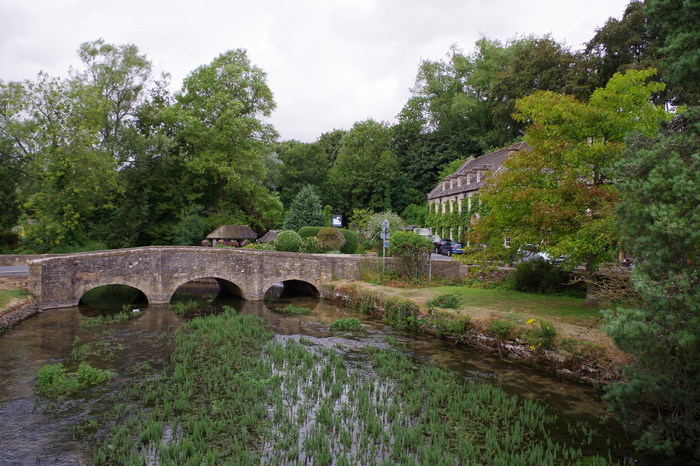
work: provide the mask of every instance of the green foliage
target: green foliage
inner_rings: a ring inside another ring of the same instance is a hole
[[[519,326],[510,320],[498,318],[491,318],[486,327],[487,333],[492,337],[501,340],[511,340],[516,338],[520,332]]]
[[[635,260],[632,283],[642,300],[642,306],[609,310],[606,329],[619,347],[634,359],[623,371],[628,383],[618,383],[608,389],[605,398],[610,408],[622,421],[626,429],[639,434],[637,445],[641,448],[671,455],[678,448],[688,448],[700,459],[700,319],[700,231],[697,227],[700,220],[700,154],[697,149],[700,138],[700,109],[694,108],[673,121],[666,130],[652,138],[639,135],[629,140],[628,157],[620,161],[618,186],[623,197],[618,210],[624,247]]]
[[[279,313],[290,316],[299,315],[308,315],[312,314],[312,309],[304,307],[300,307],[290,304],[282,308],[276,307],[271,308],[273,311]]]
[[[533,149],[515,152],[504,163],[505,170],[495,177],[484,190],[483,198],[490,211],[481,218],[471,239],[477,243],[487,243],[491,247],[499,247],[505,237],[511,237],[514,244],[546,244],[545,250],[555,256],[562,254],[569,256],[572,263],[586,262],[591,271],[602,261],[613,259],[617,239],[614,217],[614,208],[619,193],[612,183],[616,178],[613,168],[622,155],[625,135],[637,131],[647,134],[653,133],[667,115],[664,109],[650,103],[651,94],[663,89],[662,84],[647,81],[655,70],[631,70],[623,74],[616,74],[604,88],[597,89],[586,104],[570,96],[546,91],[533,94],[518,101],[518,119],[530,122],[527,132],[528,143]]]
[[[407,224],[411,225],[415,225],[422,226],[426,225],[426,220],[427,208],[425,204],[410,204],[402,211],[401,216]]]
[[[383,321],[399,328],[410,330],[415,330],[418,326],[418,306],[410,300],[401,300],[394,298],[390,298],[384,301],[383,306],[384,310],[383,315]]]
[[[700,3],[695,0],[676,1],[672,0],[646,0],[643,5],[648,20],[647,25],[650,33],[660,41],[658,53],[662,60],[662,71],[664,79],[669,84],[678,104],[700,105],[700,51],[697,45],[697,32],[700,28]]]
[[[456,309],[460,307],[461,303],[461,299],[457,295],[451,294],[443,294],[430,299],[426,303],[428,307],[436,307],[452,309]]]
[[[294,231],[288,230],[284,230],[279,232],[275,238],[274,243],[276,250],[280,251],[293,252],[298,252],[302,244],[302,240],[299,234]]]
[[[346,229],[338,229],[343,235],[345,239],[345,242],[340,250],[344,254],[354,254],[358,252],[359,241],[357,233],[353,231]]]
[[[86,387],[103,383],[111,379],[113,374],[110,371],[93,368],[88,363],[82,362],[75,373],[68,373],[62,363],[49,364],[43,367],[37,372],[36,383],[36,391],[41,395],[51,397],[58,397],[69,396]]]
[[[555,347],[555,342],[556,330],[552,323],[541,319],[529,319],[526,323],[527,328],[524,334],[525,341],[527,342],[531,349],[535,350],[553,348]]]
[[[427,260],[429,253],[433,250],[434,246],[430,240],[424,237],[410,232],[400,231],[392,234],[390,241],[389,254],[395,258],[395,268],[402,277],[410,279],[418,279],[421,275],[423,263]]]
[[[349,212],[357,208],[368,208],[374,211],[392,209],[391,177],[397,172],[397,161],[391,149],[391,132],[388,124],[371,120],[355,123],[352,129],[343,136],[338,153],[329,175],[329,189],[333,197],[332,205],[340,212]]]
[[[279,169],[279,174],[276,181],[281,200],[285,206],[290,206],[293,201],[305,187],[310,186],[318,193],[324,193],[330,165],[328,153],[320,142],[312,143],[302,143],[293,141],[276,144],[276,149],[279,154],[279,158],[282,163]],[[329,199],[321,199],[325,203]],[[317,223],[307,223],[312,226]]]
[[[517,291],[544,294],[553,294],[559,292],[564,287],[564,281],[568,276],[558,266],[548,261],[542,260],[534,260],[530,261],[518,263],[513,271],[508,275],[507,284],[512,290]]]
[[[359,242],[357,233],[347,229],[334,229],[339,232],[344,236],[345,241],[340,250],[343,254],[356,254]],[[298,230],[299,235],[303,238],[309,238],[317,236],[318,234],[325,227],[319,227],[305,226]],[[322,252],[319,247],[319,250],[313,252]],[[311,250],[306,252],[312,252]]]
[[[362,329],[362,325],[359,319],[352,317],[347,318],[342,318],[337,320],[330,324],[330,331],[356,331]]]
[[[327,252],[332,251],[339,251],[346,242],[345,238],[340,230],[330,227],[320,229],[316,236],[318,242],[322,249]]]
[[[320,198],[315,194],[314,190],[310,185],[305,185],[294,198],[290,206],[289,212],[283,224],[283,229],[296,231],[305,226],[312,225],[324,225],[324,218],[323,209]]]

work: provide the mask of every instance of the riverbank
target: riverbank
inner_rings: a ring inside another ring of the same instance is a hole
[[[488,308],[481,303],[462,302],[456,309],[443,309],[428,305],[429,301],[443,293],[445,288],[398,288],[353,281],[336,281],[329,285],[329,297],[333,300],[340,301],[363,312],[375,314],[384,318],[385,310],[398,308],[407,309],[415,305],[413,313],[416,322],[413,326],[416,330],[467,345],[491,353],[497,353],[503,358],[523,362],[572,380],[576,380],[593,386],[608,385],[622,380],[621,367],[629,358],[616,347],[613,341],[598,327],[600,320],[595,309],[590,309],[590,318],[584,319],[575,314],[571,317],[571,311],[566,304],[568,300],[563,297],[561,307],[544,310],[537,306],[530,305],[529,296],[520,302],[517,295],[509,300],[495,300]],[[552,323],[556,332],[551,345],[539,346],[533,338],[541,328],[543,322]],[[550,300],[555,307],[558,302],[555,298]],[[498,291],[502,296],[511,292]]]

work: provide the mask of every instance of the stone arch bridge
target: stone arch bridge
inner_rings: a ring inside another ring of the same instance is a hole
[[[350,279],[359,277],[361,265],[366,256],[355,255],[303,254],[241,249],[190,247],[144,247],[137,248],[59,255],[29,261],[29,291],[36,295],[40,310],[76,306],[87,291],[105,285],[126,285],[137,289],[144,293],[150,304],[169,303],[172,296],[181,285],[201,278],[215,278],[221,287],[246,300],[262,300],[267,289],[280,282],[318,295],[324,295],[324,284],[336,279]]]

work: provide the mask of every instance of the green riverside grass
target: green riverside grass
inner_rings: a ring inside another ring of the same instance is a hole
[[[230,307],[220,314],[195,318],[174,334],[174,347],[169,366],[156,375],[144,373],[113,407],[115,422],[108,437],[94,451],[94,464],[339,464],[447,464],[536,465],[575,464],[598,465],[615,463],[613,458],[591,454],[588,446],[606,444],[598,433],[584,422],[567,425],[567,444],[549,435],[558,420],[541,404],[509,395],[497,388],[465,379],[460,375],[414,361],[395,350],[370,347],[353,353],[352,361],[346,361],[339,350],[316,346],[306,338],[276,340],[258,317],[238,314]]]
[[[290,304],[284,307],[273,307],[272,310],[277,313],[283,314],[288,316],[303,315],[308,315],[312,314],[312,310],[308,308],[304,307],[298,307]]]

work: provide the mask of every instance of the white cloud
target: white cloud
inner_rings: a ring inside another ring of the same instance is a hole
[[[453,43],[468,53],[481,35],[504,41],[519,35],[551,33],[555,39],[578,50],[609,17],[621,17],[629,0],[430,0],[261,0],[255,1],[225,0],[125,0],[109,3],[98,0],[6,0],[0,7],[0,80],[32,79],[42,70],[54,75],[67,76],[69,67],[80,65],[75,52],[81,43],[102,37],[111,44],[134,44],[153,61],[156,74],[164,71],[172,74],[174,91],[179,89],[182,79],[199,66],[207,64],[222,52],[237,48],[246,48],[252,63],[266,70],[278,106],[271,120],[283,138],[313,141],[322,133],[338,128],[348,129],[356,122],[371,118],[392,121],[409,97],[420,59],[442,59]]]

